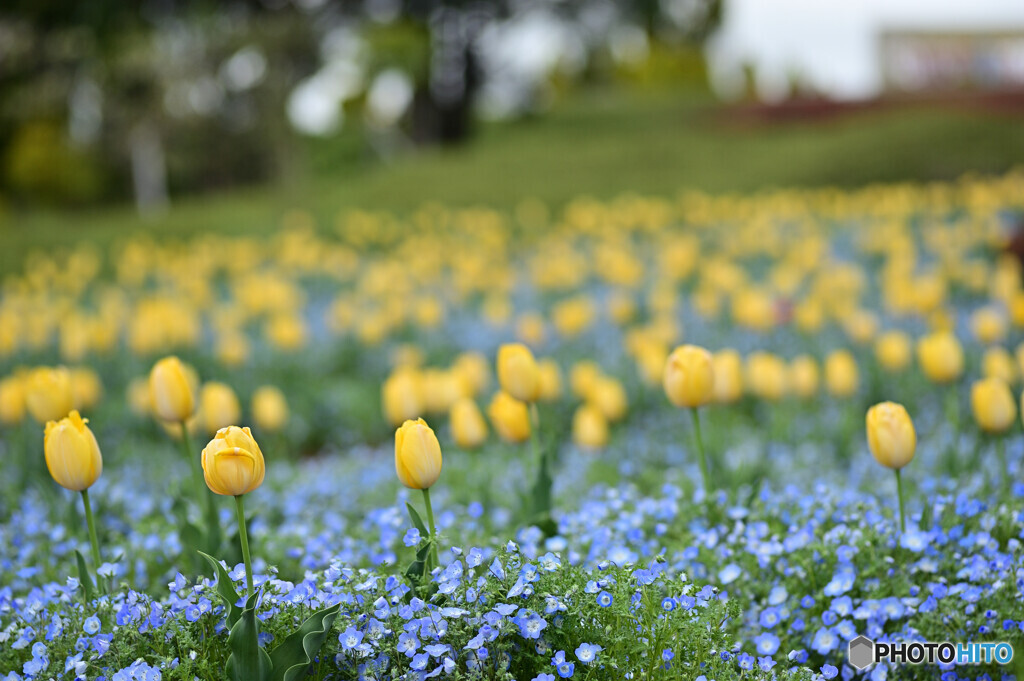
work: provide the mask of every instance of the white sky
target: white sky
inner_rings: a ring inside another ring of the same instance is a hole
[[[735,81],[738,67],[745,62],[756,66],[758,92],[769,98],[784,89],[789,73],[797,72],[819,90],[843,99],[870,97],[881,90],[881,76],[876,45],[877,36],[885,29],[927,29],[957,31],[980,30],[1024,30],[1024,0],[725,0],[722,28],[707,48],[715,83],[726,91]]]

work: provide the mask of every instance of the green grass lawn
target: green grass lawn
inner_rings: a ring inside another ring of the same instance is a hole
[[[143,229],[159,235],[182,235],[206,230],[264,232],[278,225],[282,213],[293,206],[306,208],[328,225],[339,210],[356,207],[404,212],[426,201],[511,207],[525,197],[536,197],[556,207],[581,193],[605,198],[626,192],[667,196],[689,187],[715,192],[747,191],[774,186],[860,185],[871,182],[910,179],[950,179],[966,171],[1002,172],[1024,159],[1024,129],[1017,116],[923,107],[861,112],[816,122],[741,124],[724,116],[710,96],[690,91],[595,89],[566,97],[545,115],[511,123],[481,125],[476,138],[461,148],[428,150],[387,163],[373,162],[351,129],[336,141],[312,143],[306,151],[317,167],[331,167],[331,172],[274,188],[253,188],[177,201],[171,211],[161,218],[142,222],[130,206],[89,210],[10,212],[0,226],[0,269],[10,271],[31,247],[51,247],[77,239],[104,240]]]

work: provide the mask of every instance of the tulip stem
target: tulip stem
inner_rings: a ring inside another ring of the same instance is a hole
[[[98,571],[101,564],[101,560],[95,522],[87,489],[82,489],[81,494],[83,501],[90,540],[93,559],[95,564],[95,569]]]
[[[900,524],[901,534],[906,532],[905,520],[904,501],[901,474],[901,470],[898,468],[894,470],[896,478],[900,518]]]
[[[254,588],[253,581],[253,572],[247,533],[243,499],[244,495],[235,496],[237,519],[239,527],[239,534],[241,546],[246,573],[247,598],[252,596]]]
[[[539,426],[539,412],[535,402],[530,404],[530,437],[533,456],[537,463],[538,471],[542,465],[541,456],[543,455],[539,447],[539,438],[538,434]]]
[[[432,507],[429,491],[429,487],[422,490],[424,499],[427,518],[428,540],[431,546],[430,553],[430,559],[431,565],[428,566],[427,573],[429,574],[433,568],[439,566],[439,562],[437,550],[436,532]]]
[[[694,426],[700,465],[706,496],[710,499],[712,493],[710,476],[701,432],[700,423],[699,412],[697,407],[692,407],[691,410]]]
[[[182,450],[191,467],[198,495],[205,501],[195,500],[201,504],[205,503],[207,532],[206,539],[207,550],[212,554],[219,550],[221,541],[219,518],[213,493],[207,489],[204,475],[200,465],[199,457],[194,454],[193,443],[186,422],[181,421],[181,430]]]

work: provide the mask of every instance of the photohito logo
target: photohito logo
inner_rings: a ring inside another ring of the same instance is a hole
[[[895,664],[948,664],[967,665],[996,663],[1002,665],[1008,664],[1013,659],[1014,651],[1011,645],[1005,642],[976,642],[970,643],[938,642],[876,642],[862,635],[850,641],[848,651],[848,662],[859,671],[878,662],[885,661]]]

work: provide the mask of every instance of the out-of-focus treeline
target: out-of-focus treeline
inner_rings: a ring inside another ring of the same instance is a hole
[[[539,115],[558,93],[583,83],[632,80],[704,84],[699,45],[720,19],[720,0],[503,0],[499,1],[379,0],[334,3],[321,0],[235,0],[231,2],[190,2],[167,0],[7,0],[0,9],[0,202],[23,204],[79,204],[132,199],[142,212],[162,209],[170,197],[241,184],[285,180],[310,172],[307,150],[345,138],[357,149],[357,160],[387,158],[425,144],[459,144],[471,138],[475,120]]]

